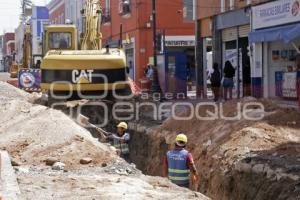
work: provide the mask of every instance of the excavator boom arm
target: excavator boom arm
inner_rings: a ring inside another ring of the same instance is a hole
[[[85,27],[83,31],[81,45],[81,50],[100,50],[102,45],[101,43],[102,35],[100,31],[101,17],[101,10],[100,1],[98,0],[87,0],[85,4],[85,7],[83,11],[83,17],[85,20]]]

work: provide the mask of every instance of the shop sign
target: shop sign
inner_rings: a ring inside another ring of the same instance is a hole
[[[297,73],[293,72],[288,72],[290,73],[284,73],[283,77],[282,90],[282,96],[288,98],[297,98]]]
[[[166,46],[171,47],[179,46],[184,47],[191,46],[195,46],[195,41],[193,40],[183,40],[179,41],[166,41]]]
[[[254,7],[253,7],[252,11],[253,21],[253,29],[256,29],[268,27],[280,25],[289,23],[298,22],[300,21],[300,0],[278,0],[280,1],[276,1],[258,6]]]

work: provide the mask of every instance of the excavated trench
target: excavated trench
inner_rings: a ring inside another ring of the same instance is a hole
[[[225,169],[224,163],[216,161],[212,159],[206,149],[202,149],[199,144],[198,147],[193,144],[188,148],[194,155],[195,162],[201,176],[201,180],[196,186],[192,186],[192,190],[196,190],[213,199],[220,200],[266,200],[285,199],[292,200],[300,199],[300,182],[290,179],[278,179],[278,177],[274,177],[271,179],[265,177],[267,172],[257,169],[256,173],[247,168],[251,162],[264,164],[269,162],[272,158],[267,155],[263,155],[251,158],[253,159],[246,158],[240,162],[241,166],[245,166],[245,170],[241,170],[234,168],[229,168]],[[138,126],[138,130],[131,130],[131,141],[130,146],[131,152],[130,156],[133,163],[145,174],[153,176],[161,176],[163,171],[163,158],[166,153],[173,145],[167,144],[169,136],[164,133],[151,132]],[[288,159],[294,159],[294,155],[289,155],[285,157],[278,157],[278,162],[283,163]],[[300,150],[300,145],[293,146],[296,152]],[[294,166],[298,167],[298,171],[300,168],[296,161]]]
[[[282,154],[274,154],[278,151],[272,148],[269,152],[265,151],[251,152],[242,159],[230,162],[221,156],[216,156],[216,152],[220,150],[218,145],[204,144],[208,141],[209,137],[205,136],[199,140],[200,136],[196,136],[196,139],[189,142],[188,150],[193,154],[196,166],[199,171],[201,178],[198,184],[191,187],[196,190],[213,199],[232,200],[251,200],[255,199],[259,200],[276,199],[280,200],[287,199],[289,200],[300,199],[300,184],[299,177],[282,178],[283,174],[288,174],[290,171],[281,171],[286,168],[287,162],[291,165],[289,170],[300,176],[300,156],[285,152]],[[163,158],[168,150],[172,147],[172,142],[175,136],[179,132],[175,131],[164,130],[159,127],[163,121],[155,122],[146,117],[142,120],[137,122],[135,121],[129,123],[131,136],[130,147],[130,159],[144,174],[154,176],[162,176],[163,170]],[[91,123],[97,123],[102,121],[103,111],[89,108],[83,111],[84,114],[92,119]],[[295,152],[300,152],[300,144],[286,144],[280,148],[287,149],[293,148]],[[105,127],[107,131],[115,132],[115,126],[117,122],[111,119],[110,123]],[[95,130],[91,129],[90,130],[94,137],[97,137]],[[67,113],[70,109],[63,108],[64,112]],[[271,168],[267,168],[268,164],[272,163]],[[228,126],[223,128],[228,130]],[[234,127],[234,125],[230,125],[229,127]],[[280,170],[278,174],[276,170]],[[76,109],[76,106],[71,108]]]

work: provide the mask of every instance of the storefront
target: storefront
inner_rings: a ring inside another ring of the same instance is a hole
[[[195,36],[191,35],[183,36],[166,36],[165,41],[164,50],[166,58],[168,61],[169,68],[168,70],[170,74],[175,73],[175,68],[171,66],[176,66],[176,70],[178,74],[178,78],[185,81],[181,81],[181,86],[179,87],[185,88],[189,91],[196,90],[196,85],[195,50]],[[181,89],[180,92],[186,92],[186,89]],[[183,73],[179,73],[179,71],[182,72]]]
[[[276,98],[297,101],[298,97],[297,77],[297,73],[300,69],[300,53],[299,49],[300,45],[300,0],[280,0],[278,1],[269,3],[254,7],[252,10],[252,31],[249,35],[249,41],[251,44],[251,62],[253,67],[251,72],[253,93],[255,97]]]
[[[195,67],[195,36],[165,36],[165,42],[163,52],[161,55],[158,55],[158,71],[160,84],[163,94],[170,93],[174,94],[174,98],[178,98],[177,95],[184,97],[187,95],[187,91],[195,90],[196,88],[191,86],[190,83],[194,83],[195,87],[196,76]]]
[[[214,34],[219,36],[220,43],[220,47],[214,49],[220,49],[222,53],[215,53],[220,56],[214,56],[214,61],[220,64],[223,68],[226,61],[230,61],[236,70],[236,74],[234,78],[234,84],[233,97],[237,98],[250,95],[250,84],[251,80],[250,73],[250,59],[248,53],[248,34],[250,31],[250,14],[249,10],[245,9],[241,9],[216,16],[215,21],[215,28],[220,34]]]

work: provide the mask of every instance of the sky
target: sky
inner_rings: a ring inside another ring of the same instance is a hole
[[[21,11],[21,0],[0,0],[0,35],[4,33],[5,32],[14,32],[15,28],[17,28],[18,25],[20,21],[19,19]],[[32,1],[35,5],[42,6],[47,4],[50,0],[32,0]]]

